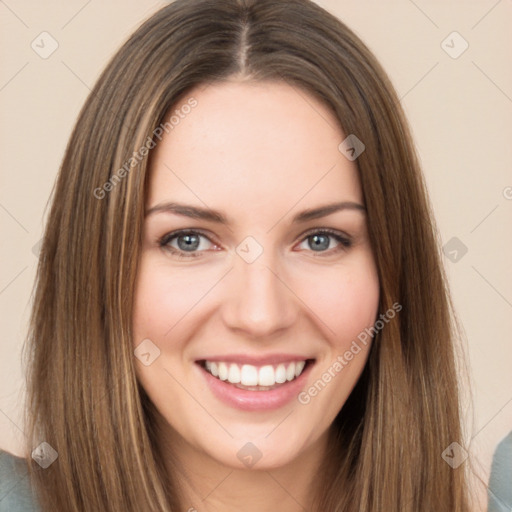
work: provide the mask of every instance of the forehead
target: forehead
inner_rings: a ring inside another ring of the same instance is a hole
[[[173,114],[180,119],[163,137],[152,154],[148,198],[148,206],[172,199],[207,204],[212,207],[239,208],[249,215],[271,210],[276,214],[285,207],[288,211],[299,201],[303,207],[339,200],[362,201],[356,164],[341,154],[338,148],[345,136],[336,118],[329,108],[310,94],[283,82],[226,82],[197,87],[184,96],[165,117],[167,121]],[[194,104],[194,108],[182,108],[187,104]]]

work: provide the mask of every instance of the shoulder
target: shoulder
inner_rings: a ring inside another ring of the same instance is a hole
[[[489,499],[489,512],[500,512],[504,511],[509,512],[512,508],[512,432],[510,432],[498,445],[494,454],[493,459],[488,489]]]
[[[22,458],[0,449],[0,512],[39,512],[32,490],[30,483],[26,461]]]

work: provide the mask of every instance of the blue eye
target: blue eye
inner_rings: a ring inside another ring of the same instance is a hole
[[[202,256],[202,253],[214,246],[208,236],[196,230],[181,230],[164,235],[158,242],[160,246],[179,258],[186,258]],[[347,236],[337,231],[328,229],[317,229],[309,232],[302,238],[301,245],[307,243],[311,251],[319,255],[330,254],[345,250],[351,247],[352,243],[351,239]],[[335,243],[331,244],[334,239]]]
[[[352,242],[348,237],[336,231],[327,229],[313,231],[308,233],[302,243],[302,244],[307,243],[313,252],[320,253],[329,252],[329,255],[333,250],[336,252],[340,250],[351,248]],[[340,245],[332,247],[330,241],[334,240]]]
[[[171,252],[179,257],[195,257],[200,255],[200,251],[197,249],[205,250],[201,243],[201,239],[204,239],[211,243],[207,236],[197,231],[180,231],[178,232],[170,233],[164,236],[159,242],[160,246],[170,250]],[[177,247],[172,245],[175,240],[177,243]]]

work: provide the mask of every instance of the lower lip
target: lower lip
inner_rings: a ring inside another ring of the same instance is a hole
[[[199,369],[203,375],[211,391],[219,400],[232,407],[242,410],[251,411],[274,410],[282,407],[297,397],[304,385],[313,364],[313,362],[309,362],[299,377],[293,380],[282,384],[278,387],[274,389],[265,391],[251,391],[238,388],[226,381],[222,381],[211,374],[198,364]]]

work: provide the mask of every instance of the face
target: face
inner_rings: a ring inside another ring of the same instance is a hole
[[[362,193],[355,162],[349,161],[337,148],[346,137],[331,111],[312,96],[279,82],[244,83],[235,81],[195,88],[180,104],[195,104],[194,108],[173,107],[181,112],[180,121],[167,132],[152,153],[144,235],[136,290],[134,314],[134,341],[138,380],[166,422],[169,435],[203,456],[231,467],[248,467],[258,458],[257,469],[280,467],[297,459],[322,440],[356,383],[367,360],[371,339],[362,344],[360,335],[375,322],[378,308],[379,282],[368,237]]]

